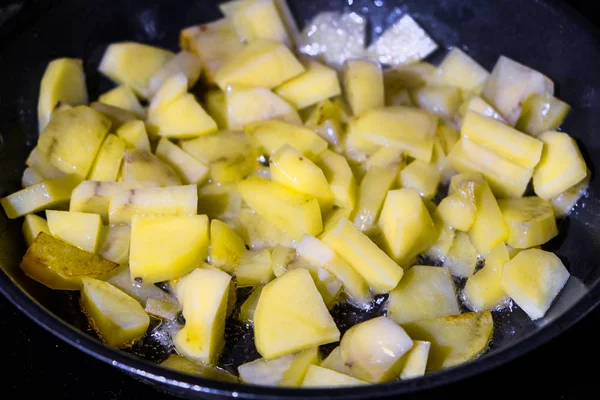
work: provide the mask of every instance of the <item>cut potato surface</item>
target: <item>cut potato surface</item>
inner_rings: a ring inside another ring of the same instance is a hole
[[[235,383],[239,383],[239,379],[237,377],[221,368],[211,366],[201,363],[192,361],[184,357],[173,354],[171,354],[166,360],[160,363],[161,366],[192,375],[197,375],[208,379],[212,379],[225,382]]]
[[[332,388],[342,386],[355,386],[368,384],[367,382],[351,377],[351,376],[340,373],[333,370],[314,365],[310,365],[304,378],[302,385],[302,387],[311,387]]]
[[[73,212],[49,210],[45,212],[48,222],[48,227],[52,235],[73,245],[91,253],[95,253],[98,247],[102,228],[102,220],[98,214],[94,214]]]

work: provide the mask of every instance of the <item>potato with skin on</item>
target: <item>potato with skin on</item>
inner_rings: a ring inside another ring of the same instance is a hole
[[[35,213],[47,209],[61,207],[68,204],[72,191],[81,181],[79,177],[74,175],[67,175],[54,179],[46,180],[13,193],[1,199],[0,203],[3,207],[6,214],[9,219],[14,219],[31,213]]]
[[[309,367],[318,364],[319,360],[318,346],[314,348],[302,351],[298,353],[270,360],[260,358],[254,361],[241,365],[238,369],[241,379],[244,383],[270,386],[293,387],[299,387],[302,383]]]
[[[101,340],[107,344],[118,348],[129,346],[145,334],[149,326],[150,320],[143,307],[134,299],[122,291],[107,282],[91,278],[82,278],[81,297],[80,301],[82,309],[88,318],[92,327],[98,334]]]
[[[407,271],[397,287],[389,293],[388,311],[387,316],[393,321],[400,324],[427,319],[436,318],[459,314],[460,310],[456,297],[456,293],[451,274],[446,268],[423,266],[414,266]]]
[[[175,170],[186,184],[194,184],[201,185],[208,179],[209,173],[208,167],[173,143],[168,138],[162,137],[159,142],[155,152],[156,156]]]
[[[138,150],[128,151],[124,152],[120,181],[123,182],[148,182],[157,186],[177,186],[182,184],[181,180],[174,170],[154,155],[146,151]]]
[[[66,211],[47,210],[46,215],[50,232],[54,236],[86,251],[93,253],[97,251],[99,244],[103,225],[100,216],[96,214],[83,213]]]
[[[353,59],[345,61],[343,76],[343,83],[345,96],[354,116],[358,116],[369,110],[384,107],[385,103],[383,75],[381,66],[379,63],[364,59]]]
[[[223,270],[228,273],[233,273],[238,265],[242,256],[246,251],[243,239],[223,222],[217,219],[212,219],[210,226],[210,256],[211,262],[214,266]]]
[[[314,160],[327,149],[327,142],[309,129],[282,121],[273,120],[252,123],[245,126],[244,130],[246,134],[255,139],[266,153],[270,156],[274,154],[284,145],[288,144],[310,159]]]
[[[320,237],[321,241],[330,247],[350,264],[365,280],[374,293],[381,293],[388,292],[397,286],[404,273],[402,268],[396,263],[368,237],[355,227],[351,222],[344,218],[341,218],[338,223]]]
[[[113,43],[106,48],[98,69],[101,73],[117,83],[121,84],[125,84],[132,88],[139,96],[145,97],[147,87],[152,76],[162,68],[169,61],[175,56],[171,51],[165,50],[160,48],[133,42],[123,42],[119,43]]]
[[[499,199],[498,203],[509,230],[509,235],[507,244],[514,248],[530,248],[544,244],[559,234],[553,208],[551,203],[536,196],[532,196],[515,199]]]
[[[544,199],[549,199],[562,193],[583,180],[587,174],[587,167],[584,159],[575,140],[566,133],[554,131],[548,131],[537,137],[544,143],[544,149],[540,162],[536,167],[533,176],[533,184],[535,193],[540,197]]]
[[[40,233],[43,232],[47,234],[50,234],[47,221],[43,218],[37,215],[33,214],[26,214],[24,220],[22,230],[27,246],[29,247]]]
[[[547,93],[535,94],[526,99],[522,106],[522,112],[516,124],[517,129],[536,137],[545,132],[558,129],[568,114],[571,108],[570,105]]]
[[[297,109],[305,109],[305,108],[341,94],[341,88],[339,83],[337,71],[313,60],[308,60],[305,64],[305,72],[285,82],[274,89],[275,93],[284,99]]]
[[[208,218],[203,215],[185,215],[181,216],[154,216],[150,217],[134,216],[132,220],[130,256],[130,266],[131,278],[152,283],[165,281],[182,276],[196,268],[199,262],[205,259],[208,254],[209,236]]]
[[[477,250],[473,245],[468,234],[458,231],[453,241],[447,256],[443,264],[444,268],[448,268],[452,275],[458,277],[469,277],[474,274],[478,260],[478,254]]]
[[[414,346],[412,341],[403,328],[387,318],[382,316],[355,325],[346,332],[342,338],[340,345],[342,358],[354,377],[373,383],[385,382],[396,379],[399,375],[403,356]]]
[[[487,349],[494,330],[494,323],[490,311],[474,312],[403,324],[403,328],[413,340],[427,341],[431,343],[427,365],[427,372],[434,372],[470,361]]]
[[[355,208],[356,198],[357,187],[354,175],[346,159],[342,155],[326,149],[319,157],[316,164],[323,172],[333,195],[333,205],[339,207],[349,209]]]
[[[41,81],[37,108],[39,132],[43,131],[58,104],[67,104],[71,106],[76,106],[83,105],[88,103],[88,95],[86,86],[82,60],[70,58],[61,58],[51,61],[47,66]]]
[[[270,249],[261,249],[263,250],[245,252],[241,257],[239,262],[235,269],[235,273],[236,281],[239,287],[255,286],[260,285],[265,285],[272,281],[275,277],[274,272],[272,268],[271,251]]]
[[[120,85],[104,93],[98,97],[98,102],[111,106],[117,107],[131,112],[142,118],[147,114],[133,90],[128,85]]]
[[[179,354],[191,359],[205,363],[209,365],[214,365],[224,345],[224,333],[229,290],[232,278],[221,270],[197,268],[179,282],[176,287],[176,295],[183,307],[183,312],[186,322],[185,326],[174,336],[174,344]]]
[[[209,366],[203,363],[193,361],[181,356],[174,354],[170,354],[168,358],[159,364],[163,367],[185,373],[219,381],[233,383],[239,383],[238,377],[225,370],[215,366]]]
[[[465,91],[479,94],[490,74],[478,63],[471,57],[459,48],[455,46],[444,58],[440,64],[436,72],[432,77],[432,83],[439,84],[443,84],[457,87]]]
[[[303,382],[301,386],[311,388],[322,388],[324,387],[329,388],[353,386],[366,385],[368,383],[339,372],[319,366],[313,365],[309,366]]]
[[[279,357],[321,345],[338,341],[340,337],[340,333],[328,311],[307,270],[300,268],[288,272],[273,281],[263,288],[254,316],[255,343],[258,351],[263,357],[270,359]]]
[[[510,259],[509,253],[506,245],[503,243],[492,249],[485,259],[485,266],[468,279],[463,292],[465,301],[469,308],[475,311],[494,310],[503,306],[508,298],[501,285],[504,266]]]
[[[28,249],[20,264],[20,268],[32,279],[54,290],[80,290],[82,277],[99,278],[117,268],[119,264],[103,259],[95,254],[87,252],[41,231]]]
[[[537,249],[528,249],[521,252],[504,265],[501,283],[503,289],[527,314],[533,321],[544,317],[556,297],[568,281],[570,275],[560,259],[555,254]]]
[[[229,85],[245,85],[253,87],[260,87],[271,89],[286,81],[303,73],[305,69],[291,51],[284,44],[267,40],[259,39],[247,44],[225,61],[215,74],[215,80],[219,87],[225,91]]]
[[[305,234],[318,235],[322,230],[322,220],[320,208],[317,199],[294,191],[274,182],[255,177],[251,177],[237,184],[237,188],[246,204],[264,218],[293,237],[299,239]]]
[[[239,320],[247,324],[253,324],[254,320],[254,315],[260,296],[262,292],[263,286],[256,286],[250,295],[242,305],[241,304],[239,315]]]
[[[125,123],[116,130],[116,135],[124,141],[126,146],[126,150],[134,150],[151,151],[150,143],[144,122],[136,120]]]
[[[119,174],[120,169],[126,146],[124,140],[113,134],[106,135],[106,137],[98,153],[87,179],[97,181],[116,181]]]

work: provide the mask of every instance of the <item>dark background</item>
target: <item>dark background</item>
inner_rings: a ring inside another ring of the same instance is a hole
[[[173,399],[130,378],[112,367],[90,357],[64,343],[33,323],[0,295],[0,339],[2,347],[2,367],[0,399],[25,398],[39,394],[65,399],[112,400]],[[597,344],[598,336],[597,328],[600,323],[600,310],[596,310],[579,323],[558,338],[517,360],[457,384],[449,385],[405,398],[454,398],[460,396],[465,399],[487,397],[500,398],[504,397],[533,395],[537,398],[552,399],[568,399],[595,398],[597,371],[594,361],[600,358],[600,348]],[[600,18],[594,12],[594,1],[566,1],[581,11],[584,16],[596,23],[600,23]],[[0,7],[14,2],[0,0]],[[4,21],[0,14],[0,27]]]

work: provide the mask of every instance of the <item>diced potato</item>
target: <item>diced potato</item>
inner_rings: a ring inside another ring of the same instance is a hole
[[[314,284],[309,272],[300,268],[286,273],[263,288],[255,313],[255,342],[257,349],[262,356],[268,359],[275,358],[339,340],[340,334],[321,297]]]
[[[27,214],[24,219],[22,230],[24,235],[26,244],[29,247],[40,233],[43,232],[47,234],[50,234],[47,221],[45,219],[34,214]]]
[[[99,102],[135,113],[138,117],[144,117],[147,113],[132,89],[126,85],[121,85],[97,97]]]
[[[474,224],[477,215],[477,211],[475,203],[475,196],[473,191],[466,196],[464,195],[465,191],[458,191],[442,199],[438,207],[437,211],[443,222],[447,225],[464,232],[468,232]]]
[[[246,126],[244,130],[247,134],[256,139],[264,151],[270,156],[274,154],[283,145],[288,144],[307,157],[313,160],[327,149],[327,142],[312,131],[303,127],[275,120],[252,123]]]
[[[344,289],[348,294],[352,301],[360,303],[368,301],[370,296],[369,288],[362,276],[341,257],[328,246],[318,239],[314,237],[306,235],[299,244],[297,250],[297,254],[312,264],[323,268],[335,275],[343,283]]]
[[[242,199],[234,185],[222,185],[214,183],[209,183],[202,186],[198,190],[198,214],[205,214],[212,219],[219,219],[230,223],[233,222],[237,224],[236,220],[240,215],[242,203]]]
[[[345,134],[345,130],[349,117],[347,107],[341,98],[337,97],[338,98],[325,100],[316,105],[314,109],[305,121],[305,126],[311,129],[323,138],[338,152],[342,152],[342,142]]]
[[[176,319],[182,310],[182,307],[178,303],[166,300],[151,298],[146,301],[145,312],[150,315],[164,320],[172,320]]]
[[[184,328],[177,333],[174,338],[175,347],[179,353],[187,357],[213,366],[224,345],[224,333],[229,289],[231,281],[230,275],[218,270],[197,268],[179,282],[176,287],[176,294],[183,307],[183,312],[186,322]]]
[[[99,65],[98,70],[103,74],[112,80],[120,84],[125,84],[132,88],[138,95],[145,96],[151,77],[163,68],[165,64],[173,58],[174,54],[170,51],[143,44],[131,42],[121,42],[112,44],[108,46]]]
[[[91,108],[98,113],[106,118],[111,122],[112,128],[117,129],[128,122],[138,119],[138,116],[132,112],[116,107],[112,106],[99,102],[94,102],[90,104]]]
[[[310,365],[308,368],[301,387],[308,387],[333,388],[343,386],[355,386],[368,384],[367,382],[357,379],[345,374],[340,373],[330,369],[314,365]]]
[[[274,279],[274,272],[272,268],[271,253],[270,249],[265,249],[255,252],[247,252],[242,255],[240,259],[239,264],[235,269],[236,280],[239,287],[265,285]]]
[[[425,254],[435,260],[443,263],[447,257],[457,232],[453,228],[448,225],[444,224],[443,220],[440,218],[438,213],[434,213],[432,217],[437,233],[437,239],[427,251]]]
[[[157,157],[147,151],[137,150],[132,151],[128,151],[124,153],[123,162],[120,181],[127,182],[135,181],[140,182],[148,182],[153,183],[159,186],[174,186],[181,185],[181,180],[175,171]]]
[[[100,277],[117,268],[118,264],[105,260],[94,254],[82,250],[41,231],[27,251],[20,264],[20,268],[32,279],[52,289],[59,290],[80,290],[82,277]]]
[[[479,94],[483,88],[483,86],[490,75],[482,66],[458,47],[454,47],[446,56],[438,68],[432,79],[434,83],[454,86],[459,88],[468,92],[473,92]]]
[[[423,376],[425,374],[428,360],[431,343],[426,341],[413,341],[414,346],[403,358],[401,371],[400,375],[400,379],[410,379]]]
[[[343,153],[350,162],[357,177],[359,180],[364,175],[364,171],[361,171],[362,164],[372,155],[379,150],[382,146],[367,139],[363,133],[363,129],[358,129],[359,127],[357,119],[352,119],[347,126],[345,141],[343,143]]]
[[[417,105],[421,108],[450,121],[457,114],[463,99],[462,94],[459,88],[454,86],[440,85],[433,85],[410,90],[410,95],[413,103]]]
[[[403,327],[413,340],[421,340],[431,342],[427,367],[427,372],[432,372],[464,363],[475,358],[487,348],[493,332],[494,324],[491,313],[487,311],[477,313],[467,313],[435,319],[421,321],[404,324]]]
[[[522,108],[522,112],[516,124],[516,128],[533,136],[538,136],[544,132],[558,129],[568,114],[571,108],[568,104],[555,97],[547,93],[542,94],[534,94],[524,101]]]
[[[188,88],[188,81],[186,76],[181,73],[177,73],[167,78],[163,83],[151,100],[148,109],[150,119],[153,114],[157,114],[159,110],[163,110],[174,102],[187,94]],[[152,134],[156,134],[158,130],[158,126],[150,126]]]
[[[213,22],[205,24],[193,26],[182,30],[180,34],[180,47],[184,50],[194,53],[200,58],[203,66],[204,79],[210,84],[215,84],[215,74],[225,62],[229,58],[240,51],[244,46],[236,31],[232,21],[228,18],[224,18]]]
[[[441,177],[440,172],[435,165],[429,164],[419,160],[415,160],[411,163],[400,172],[399,179],[403,188],[413,188],[424,198],[433,198],[437,192]]]
[[[48,156],[43,152],[36,146],[32,150],[27,158],[25,163],[27,167],[33,168],[45,179],[52,179],[62,177],[67,175],[59,169],[54,166]]]
[[[105,280],[111,284],[137,300],[144,306],[145,306],[148,300],[152,298],[155,299],[176,302],[172,295],[168,294],[164,291],[152,283],[141,283],[131,279],[130,268],[126,265],[122,265],[100,279]]]
[[[111,125],[110,121],[87,106],[79,106],[59,112],[52,118],[40,135],[36,149],[41,155],[49,160],[53,166],[67,174],[75,174],[82,179],[86,177],[105,138]]]
[[[208,254],[209,237],[208,218],[202,215],[188,215],[186,216],[160,216],[148,217],[134,216],[132,222],[130,256],[130,270],[132,279],[140,280],[152,283],[165,281],[182,276],[196,268],[201,261],[205,259]]]
[[[369,57],[374,58],[383,64],[392,65],[398,65],[409,64],[424,59],[438,48],[437,44],[433,40],[419,25],[409,14],[405,14],[390,27],[375,41],[371,44],[367,50]]]
[[[458,191],[462,191],[474,189],[477,213],[475,221],[469,233],[469,238],[479,254],[485,257],[488,252],[495,247],[508,239],[508,230],[497,202],[490,189],[489,186],[481,174],[466,173],[457,175],[453,177],[450,185],[450,194]]]
[[[302,109],[341,94],[341,90],[337,73],[334,69],[328,67],[316,61],[309,60],[305,65],[306,71],[298,76],[287,81],[275,88],[275,93],[284,99],[297,109]]]
[[[127,347],[144,335],[149,326],[150,320],[143,307],[134,299],[109,283],[91,278],[83,278],[80,301],[83,310],[89,319],[91,325],[103,341],[109,345],[117,347]]]
[[[240,308],[239,317],[240,321],[244,322],[248,324],[253,324],[254,320],[254,314],[260,297],[262,292],[263,286],[256,286],[253,290],[251,294],[241,306]]]
[[[541,141],[520,132],[492,118],[488,118],[476,112],[468,112],[465,116],[461,129],[461,135],[474,143],[485,147],[510,161],[514,162],[526,168],[534,168],[538,163],[542,154],[543,144]]]
[[[42,132],[48,123],[55,108],[60,104],[67,104],[71,106],[76,106],[83,105],[88,103],[88,95],[86,86],[82,60],[70,58],[62,58],[51,61],[48,65],[41,80],[37,111],[39,131]]]
[[[447,184],[451,178],[453,176],[458,173],[454,167],[453,167],[448,156],[449,152],[448,153],[444,150],[444,146],[441,139],[438,135],[435,140],[433,149],[432,156],[431,164],[437,168],[438,173],[440,177],[440,183]]]
[[[502,287],[501,284],[504,266],[510,259],[506,244],[502,243],[490,251],[485,260],[485,266],[480,270],[468,279],[463,292],[465,301],[470,309],[475,311],[492,310],[499,308],[506,302],[507,296]]]
[[[564,192],[550,199],[553,207],[556,218],[562,218],[567,216],[575,206],[578,201],[587,194],[592,173],[588,168],[586,179],[585,178],[580,182]]]
[[[484,100],[479,96],[473,96],[468,100],[464,102],[460,109],[460,113],[461,113],[463,117],[470,111],[478,113],[488,118],[492,118],[506,124],[507,122],[502,115],[497,112],[496,109]]]
[[[318,348],[316,347],[295,354],[269,360],[262,358],[256,360],[252,362],[241,365],[238,369],[241,380],[245,383],[270,386],[299,387],[304,379],[309,366],[317,364],[319,359]]]
[[[569,273],[561,261],[555,254],[537,249],[529,249],[521,252],[511,260],[505,264],[501,282],[502,288],[527,314],[533,321],[542,318],[545,314],[570,277]]]
[[[99,253],[103,258],[114,262],[120,264],[128,263],[129,257],[130,240],[131,236],[131,230],[129,226],[109,226],[104,228],[102,239],[99,246]]]
[[[384,107],[384,87],[382,69],[378,63],[367,60],[356,59],[346,61],[344,68],[343,82],[345,95],[353,115],[358,116],[369,110]]]
[[[328,182],[322,170],[311,161],[291,146],[286,144],[279,149],[276,153],[271,156],[270,163],[271,180],[287,188],[317,199],[322,210],[327,210],[332,207],[334,198]]]
[[[334,274],[328,270],[320,266],[312,264],[306,259],[302,257],[298,257],[288,265],[286,270],[291,271],[297,269],[304,269],[308,270],[323,301],[326,307],[330,310],[337,303],[343,287],[343,282]]]
[[[521,113],[521,108],[524,101],[534,94],[553,94],[554,90],[554,85],[552,81],[542,74],[505,56],[501,56],[495,66],[482,91],[482,97],[498,110],[507,120],[512,126],[516,123]]]
[[[238,183],[237,188],[245,202],[254,210],[265,219],[286,232],[294,238],[300,239],[305,234],[316,235],[322,232],[322,219],[319,204],[315,198],[296,192],[276,183],[253,177]]]
[[[126,145],[122,139],[113,134],[106,135],[106,137],[99,151],[88,177],[89,180],[98,181],[116,181],[119,173]]]
[[[271,255],[271,265],[274,275],[278,277],[284,274],[287,270],[288,265],[293,262],[296,257],[296,250],[292,248],[285,247],[281,245],[277,244],[273,249]]]
[[[396,379],[399,374],[403,356],[413,347],[413,343],[402,327],[385,317],[378,317],[355,325],[346,332],[342,338],[340,345],[342,358],[354,377],[373,383],[390,381]]]
[[[28,187],[36,184],[42,182],[45,178],[35,168],[31,167],[27,167],[24,171],[22,177],[21,184],[23,188],[27,188]]]
[[[175,354],[170,354],[166,360],[160,363],[161,366],[192,375],[197,375],[207,379],[232,383],[239,383],[238,377],[218,367],[206,365],[200,362],[195,362],[184,357],[179,356]]]
[[[186,184],[195,184],[202,185],[208,178],[209,171],[208,167],[187,153],[178,146],[169,141],[170,140],[164,137],[159,142],[155,154],[156,156],[175,170]]]
[[[446,268],[423,266],[413,266],[405,275],[397,287],[389,293],[388,317],[393,321],[400,324],[427,319],[436,318],[459,314],[460,310],[456,297],[455,289],[452,277]]]
[[[544,244],[557,235],[558,231],[555,219],[553,208],[551,203],[536,196],[513,199],[502,199],[498,201],[502,213],[509,230],[509,235],[507,244],[514,248],[528,248]]]
[[[117,136],[124,140],[127,150],[132,150],[151,151],[148,135],[144,122],[138,120],[134,120],[124,124],[116,130]]]
[[[102,220],[98,214],[92,214],[75,212],[47,210],[46,215],[48,222],[48,227],[52,235],[86,251],[93,253],[97,251],[100,239],[102,228]]]
[[[354,175],[346,159],[341,155],[329,150],[325,150],[319,157],[317,164],[323,172],[333,195],[333,202],[334,206],[350,209],[354,208],[356,201],[356,197],[357,187]]]
[[[566,133],[550,131],[542,134],[538,137],[544,144],[544,150],[540,162],[536,167],[533,176],[533,184],[535,192],[538,196],[544,199],[549,199],[556,196],[580,182],[587,176],[587,168],[576,141]]]
[[[393,260],[365,235],[346,219],[342,218],[332,229],[324,233],[320,239],[349,263],[365,280],[371,289],[376,293],[388,292],[396,286],[402,277],[404,271]]]
[[[449,269],[453,276],[462,277],[469,277],[474,274],[478,261],[478,254],[477,250],[473,245],[469,237],[469,235],[463,232],[457,232],[448,254],[443,264],[444,267]]]
[[[413,189],[401,189],[388,192],[381,214],[379,225],[383,234],[385,246],[389,255],[404,268],[409,267],[417,255],[426,250],[437,240],[437,232],[429,213],[418,193]]]
[[[49,180],[46,180],[13,193],[1,199],[0,201],[8,218],[13,219],[23,216],[30,213],[34,213],[46,209],[59,207],[68,204],[73,189],[78,185],[80,181],[79,177],[72,175],[69,175]]]
[[[164,137],[182,139],[188,139],[211,133],[216,132],[218,128],[216,123],[206,112],[198,102],[193,94],[186,94],[174,100],[169,104],[153,112],[151,111],[148,118],[148,124],[154,126],[158,135]]]
[[[245,251],[245,247],[243,239],[223,222],[217,219],[212,219],[210,226],[210,256],[212,265],[229,273],[234,272],[239,263],[241,258]]]
[[[228,123],[227,109],[226,96],[225,92],[224,92],[219,89],[215,89],[209,91],[205,93],[204,100],[204,107],[208,113],[213,119],[217,123],[219,130],[225,130],[229,128]]]
[[[348,367],[342,358],[341,351],[339,346],[334,349],[331,352],[321,363],[320,366],[324,368],[338,372],[345,375],[350,375],[352,374]]]
[[[383,72],[385,92],[385,102],[386,106],[409,106],[413,104],[409,94],[409,89],[414,89],[426,85],[436,71],[436,67],[426,62],[419,62],[387,69]]]
[[[246,88],[248,87],[227,87],[227,116],[229,129],[242,129],[249,124],[256,122],[272,120],[279,120],[293,124],[301,125],[301,119],[296,110],[283,99],[266,88],[260,87]]]
[[[369,111],[360,116],[353,126],[354,133],[367,140],[378,145],[398,148],[405,151],[408,155],[425,162],[430,162],[437,126],[437,118],[421,110],[405,107],[389,107]]]
[[[284,22],[281,18],[274,0],[253,0],[249,1],[242,1],[233,10],[231,17],[238,35],[244,42],[252,42],[259,39],[280,42],[290,46],[291,40],[286,29]]]
[[[258,39],[246,45],[240,50],[227,59],[215,74],[215,81],[223,91],[230,85],[244,85],[271,89],[288,80],[304,72],[304,68],[289,49],[281,43]]]
[[[257,213],[247,208],[243,208],[239,214],[239,233],[247,245],[253,249],[272,248],[278,245],[286,247],[291,247],[295,244],[295,240],[291,235]]]
[[[198,56],[186,51],[181,51],[167,62],[163,67],[150,78],[146,94],[146,98],[152,98],[168,78],[175,74],[181,74],[185,75],[187,82],[189,88],[193,87],[199,78],[202,70],[202,62]]]

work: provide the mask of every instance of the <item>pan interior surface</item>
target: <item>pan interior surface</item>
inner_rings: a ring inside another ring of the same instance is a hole
[[[555,82],[558,96],[573,107],[562,129],[577,139],[593,175],[588,195],[567,218],[559,223],[560,235],[544,247],[561,258],[571,273],[571,279],[546,317],[533,323],[520,309],[495,313],[495,334],[489,351],[473,363],[410,381],[386,384],[373,387],[314,392],[314,398],[335,396],[352,398],[398,394],[463,378],[518,356],[559,333],[594,307],[600,299],[598,257],[600,250],[600,184],[595,177],[594,165],[600,158],[600,136],[595,134],[600,122],[600,75],[596,72],[600,61],[600,45],[596,29],[569,10],[555,4],[529,0],[481,1],[442,0],[438,1],[394,0],[287,0],[301,27],[321,10],[355,11],[370,20],[369,37],[375,38],[402,15],[409,13],[441,46],[431,59],[435,63],[450,47],[459,46],[490,71],[501,54],[543,72]],[[103,1],[95,7],[86,1],[66,0],[62,1],[34,1],[22,6],[11,20],[3,25],[0,12],[0,149],[0,197],[18,189],[26,158],[37,138],[36,110],[39,82],[49,60],[59,57],[76,57],[84,60],[90,98],[95,98],[113,85],[95,70],[107,44],[120,41],[137,41],[177,50],[179,30],[185,27],[218,19],[221,15],[215,1],[200,0],[175,2],[164,0]],[[304,398],[307,393],[293,390],[227,385],[168,371],[143,360],[160,361],[169,351],[157,337],[150,338],[131,355],[107,348],[86,333],[87,325],[74,297],[47,289],[25,277],[17,266],[26,248],[21,233],[21,220],[8,220],[2,213],[0,222],[0,290],[33,319],[54,333],[97,357],[154,383],[160,383],[176,394],[198,396],[235,394],[245,398],[289,397]],[[252,349],[252,335],[234,326],[229,334],[245,350],[231,353],[231,363],[236,365],[256,357]],[[355,312],[347,312],[348,324],[369,317]],[[373,313],[382,312],[376,307]]]

